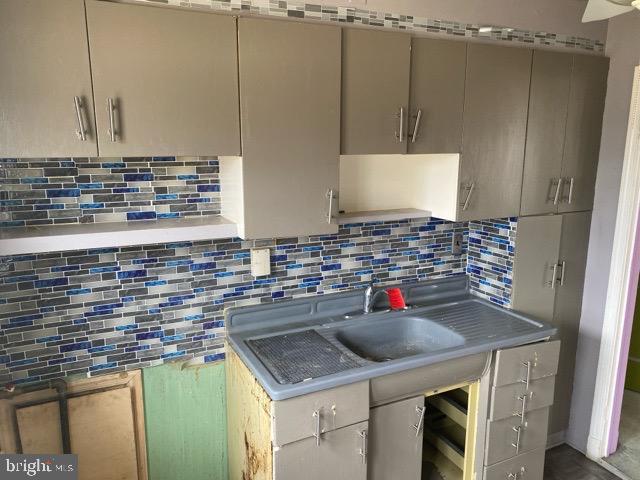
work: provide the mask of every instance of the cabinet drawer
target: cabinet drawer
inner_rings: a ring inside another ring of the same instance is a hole
[[[524,424],[521,424],[521,417],[512,417],[496,421],[489,421],[487,427],[487,437],[485,465],[492,465],[522,453],[530,451],[546,445],[548,425],[549,408],[545,408],[526,413]],[[518,429],[520,429],[519,438],[519,448],[515,449],[518,442]]]
[[[490,420],[497,420],[513,416],[515,414],[520,414],[524,406],[524,411],[528,412],[553,405],[555,384],[556,376],[550,376],[535,380],[531,380],[528,392],[524,383],[518,383],[497,387],[493,387],[490,411],[489,416]]]
[[[543,480],[545,452],[545,447],[520,455],[505,461],[485,468],[484,480],[514,480],[518,479],[527,480]]]
[[[366,381],[335,388],[285,400],[273,402],[273,443],[278,447],[304,438],[313,437],[319,424],[320,434],[367,420],[369,416],[369,383]]]
[[[527,375],[527,370],[529,370],[529,380],[533,380],[549,376],[553,376],[557,373],[560,345],[560,341],[553,341],[551,342],[543,342],[515,348],[498,351],[496,355],[493,383],[494,386],[501,386],[526,381]]]

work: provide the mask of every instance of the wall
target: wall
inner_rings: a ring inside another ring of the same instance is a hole
[[[572,402],[571,421],[567,436],[569,442],[583,452],[586,448],[591,417],[593,395],[595,388],[595,374],[598,362],[601,335],[607,291],[616,216],[630,105],[633,73],[634,67],[640,63],[640,11],[612,18],[608,31],[606,53],[611,58],[601,146],[589,247],[577,357],[577,365]]]
[[[223,362],[210,365],[184,368],[182,363],[172,364],[143,369],[143,378],[145,419],[149,473],[149,480],[174,480],[178,479],[199,480],[227,480],[227,473],[225,371]]]

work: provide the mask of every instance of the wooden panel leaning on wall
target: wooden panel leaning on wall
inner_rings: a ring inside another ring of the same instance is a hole
[[[48,388],[32,389],[25,388],[13,393],[0,396],[0,453],[62,454],[66,451],[78,455],[79,479],[84,480],[147,480],[147,467],[141,371],[133,371],[93,378],[52,382]]]

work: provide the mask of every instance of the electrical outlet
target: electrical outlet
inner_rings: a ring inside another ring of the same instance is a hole
[[[270,264],[270,248],[255,248],[250,251],[251,263],[251,273],[253,277],[257,277],[266,276],[271,273]]]
[[[460,255],[462,254],[463,244],[463,234],[461,233],[455,233],[453,234],[452,243],[452,254],[455,255]]]

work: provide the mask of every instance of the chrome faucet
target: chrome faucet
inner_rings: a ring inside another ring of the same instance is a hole
[[[379,294],[386,293],[386,290],[374,290],[373,283],[371,283],[365,288],[364,296],[363,313],[366,314],[372,313],[375,300]]]

